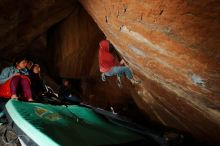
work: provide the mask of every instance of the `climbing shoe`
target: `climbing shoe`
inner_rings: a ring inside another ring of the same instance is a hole
[[[138,84],[142,82],[140,80],[130,79],[131,83],[134,84]]]

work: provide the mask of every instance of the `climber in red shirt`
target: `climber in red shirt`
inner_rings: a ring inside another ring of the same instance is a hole
[[[122,59],[119,65],[116,61],[115,58],[111,52],[111,50],[113,47],[108,40],[102,40],[99,44],[99,65],[100,71],[102,74],[102,80],[105,81],[105,76],[112,76],[117,75],[119,82],[119,87],[121,87],[121,83],[120,79],[123,74],[133,83],[138,83],[141,81],[134,80],[133,77],[131,70],[126,66],[122,66],[125,65],[125,61]]]

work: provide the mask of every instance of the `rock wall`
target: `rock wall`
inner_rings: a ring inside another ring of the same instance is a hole
[[[105,36],[85,10],[79,2],[78,5],[71,15],[61,22],[52,27],[48,32],[48,43],[49,51],[47,59],[49,63],[48,67],[50,68],[51,74],[56,77],[66,78],[77,79],[81,81],[80,87],[82,91],[82,100],[86,103],[96,106],[109,109],[111,106],[115,108],[117,113],[121,106],[123,106],[133,101],[131,96],[130,89],[131,85],[125,80],[124,86],[121,90],[117,85],[115,77],[108,78],[106,82],[101,81],[99,69],[98,64],[98,45],[100,40],[105,38]]]
[[[50,29],[48,33],[48,43],[49,49],[51,56],[51,62],[52,64],[51,69],[58,76],[68,78],[81,78],[94,75],[98,72],[98,60],[97,56],[98,50],[98,43],[100,39],[104,38],[104,36],[92,19],[80,4],[78,3],[76,8],[73,11],[70,16]]]
[[[141,84],[135,87],[137,94],[132,96],[140,108],[152,119],[165,125],[187,131],[191,133],[198,138],[211,141],[219,141],[220,125],[220,54],[220,45],[219,41],[220,35],[220,5],[218,0],[203,0],[199,1],[179,0],[172,1],[162,0],[144,0],[140,1],[132,0],[114,1],[98,0],[79,0],[107,37],[114,45],[118,51],[129,64],[136,76],[142,80]]]
[[[87,102],[98,106],[128,104],[133,99],[142,111],[153,120],[167,126],[180,129],[191,133],[199,139],[219,142],[220,124],[220,45],[219,41],[220,35],[220,5],[218,0],[203,0],[199,1],[185,0],[177,0],[173,1],[163,0],[123,0],[119,1],[95,0],[79,0],[84,8],[77,2],[73,0],[40,0],[36,1],[32,0],[20,0],[18,3],[11,0],[1,0],[0,3],[0,60],[6,60],[17,54],[26,51],[35,55],[39,56],[45,68],[49,68],[51,76],[74,78],[82,80],[82,90]],[[133,71],[136,77],[142,80],[141,84],[133,86],[125,79],[123,79],[123,88],[119,90],[113,77],[106,82],[100,81],[97,56],[98,52],[98,43],[100,39],[104,38],[104,35],[111,41],[122,57],[126,60]],[[26,50],[33,48],[33,51]],[[91,18],[87,13],[91,14]]]
[[[35,39],[43,33],[48,30],[49,27],[60,21],[70,14],[73,10],[75,6],[76,1],[72,0],[42,0],[19,0],[19,2],[12,0],[1,0],[0,3],[0,45],[0,52],[1,50],[0,58],[8,59],[22,52],[26,51],[26,49],[31,49],[30,46],[33,40]]]

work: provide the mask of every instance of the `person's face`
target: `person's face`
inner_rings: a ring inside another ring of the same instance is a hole
[[[40,73],[40,67],[39,66],[35,66],[33,69],[33,73],[37,74]]]
[[[27,64],[27,60],[24,60],[20,61],[20,62],[16,64],[16,66],[18,69],[22,69],[26,68]]]
[[[69,86],[69,81],[64,81],[64,86]]]
[[[27,68],[30,69],[31,69],[31,68],[33,64],[33,62],[32,61],[28,61],[27,64]]]

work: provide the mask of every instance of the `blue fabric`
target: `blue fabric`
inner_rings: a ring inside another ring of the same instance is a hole
[[[66,99],[74,102],[79,102],[79,100],[76,96],[72,95],[70,96],[65,97]]]
[[[10,66],[12,67],[7,67],[3,69],[0,75],[0,84],[4,84],[5,82],[14,76],[14,74],[21,73],[19,74],[25,75],[29,75],[28,71],[25,67],[25,69],[21,69],[21,70],[18,69],[14,66]]]
[[[105,73],[106,76],[112,76],[116,75],[120,77],[124,74],[125,74],[128,79],[132,79],[133,78],[131,70],[127,67],[125,66],[117,66],[113,67],[110,71]]]

